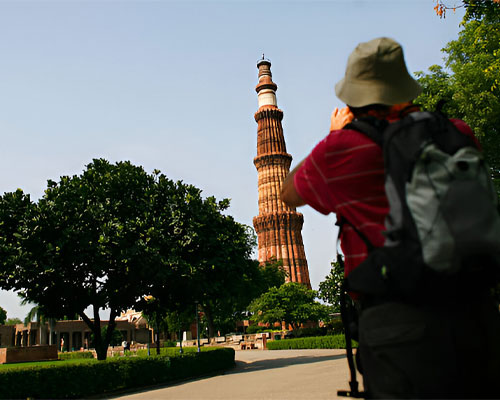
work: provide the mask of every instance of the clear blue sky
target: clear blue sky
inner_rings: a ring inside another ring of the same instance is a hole
[[[348,55],[359,42],[382,36],[392,37],[403,44],[410,71],[426,70],[430,65],[442,63],[441,47],[457,36],[463,11],[450,12],[444,21],[434,14],[435,0],[226,1],[69,1],[0,1],[0,132],[2,136],[0,151],[0,193],[21,188],[36,200],[43,194],[47,180],[81,172],[93,158],[103,157],[111,161],[128,160],[149,170],[159,169],[171,178],[184,180],[203,189],[204,194],[233,200],[230,212],[238,221],[250,225],[257,212],[257,174],[252,161],[256,153],[256,125],[253,116],[257,108],[255,88],[257,81],[256,61],[263,53],[271,60],[279,107],[284,111],[283,124],[288,151],[298,163],[328,131],[331,109],[342,104],[334,95],[334,84],[342,78]],[[305,222],[303,235],[313,289],[328,274],[335,252],[334,216],[326,217],[304,207]],[[0,305],[8,311],[8,317],[24,318],[28,307],[21,308],[16,294],[0,291]]]

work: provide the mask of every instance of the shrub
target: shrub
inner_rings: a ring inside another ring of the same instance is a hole
[[[20,368],[0,371],[0,398],[79,398],[100,395],[121,389],[128,389],[168,382],[173,380],[184,379],[228,368],[234,366],[234,350],[229,348],[216,348],[210,351],[198,352],[189,352],[173,357],[162,356],[142,357],[129,357],[113,358],[103,361],[75,364],[66,364]]]
[[[344,327],[341,318],[337,318],[327,323],[326,327],[329,335],[344,334]]]
[[[332,336],[310,337],[290,339],[286,339],[275,341],[267,341],[267,348],[270,350],[297,349],[345,349],[346,344],[344,335],[334,335]],[[357,343],[353,341],[353,347],[357,347]]]
[[[166,347],[164,348],[160,348],[160,355],[163,356],[175,357],[180,355],[180,347]],[[183,353],[190,353],[197,352],[197,347],[192,346],[186,347],[182,346]],[[147,357],[147,349],[141,349],[136,351],[136,355],[138,356]],[[212,351],[219,348],[217,347],[200,347],[201,352]],[[150,347],[150,355],[156,355],[156,347]],[[132,356],[135,353],[131,353]]]
[[[288,335],[294,338],[310,337],[315,336],[324,336],[328,333],[326,328],[321,328],[317,327],[315,328],[303,328],[294,330]]]
[[[248,334],[260,333],[263,332],[270,328],[268,328],[264,326],[260,326],[256,324],[255,324],[247,327],[246,332]]]
[[[79,359],[94,358],[93,352],[89,351],[75,351],[73,352],[65,352],[63,353],[59,352],[57,357],[61,360],[75,359]]]
[[[250,325],[250,326],[246,328],[246,334],[250,334],[266,332],[280,332],[282,331],[281,328],[274,329],[269,327],[264,326],[260,326],[256,324],[252,325]],[[240,334],[242,333],[237,333]]]

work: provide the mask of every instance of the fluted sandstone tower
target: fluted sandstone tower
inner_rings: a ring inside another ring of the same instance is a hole
[[[289,170],[292,159],[291,155],[286,152],[286,148],[281,121],[284,113],[277,107],[276,95],[277,85],[272,81],[271,62],[264,58],[257,63],[259,82],[256,88],[258,95],[258,110],[255,114],[255,119],[258,124],[257,153],[254,162],[258,172],[259,214],[252,221],[258,236],[258,258],[261,263],[275,259],[283,261],[284,268],[288,273],[287,281],[300,282],[311,288],[306,258],[301,233],[303,222],[303,215],[282,202],[279,196],[281,186]]]

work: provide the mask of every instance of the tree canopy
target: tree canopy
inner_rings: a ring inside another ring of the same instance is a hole
[[[267,323],[284,322],[288,325],[291,325],[293,329],[298,329],[301,324],[310,321],[316,321],[327,318],[331,310],[331,308],[316,301],[317,292],[308,288],[302,284],[294,282],[288,282],[278,288],[273,287],[252,302],[248,310],[253,313],[251,320],[256,322]]]
[[[326,276],[324,281],[320,282],[319,287],[318,297],[322,300],[332,305],[332,312],[340,312],[340,299],[342,295],[342,285],[344,277],[344,271],[342,267],[340,262],[336,261],[331,263],[331,267],[330,273]]]
[[[160,353],[160,340],[159,336],[160,332],[169,332],[177,334],[184,330],[188,330],[195,317],[195,308],[194,306],[190,308],[188,303],[183,304],[183,309],[178,303],[177,308],[173,308],[170,303],[170,307],[166,307],[157,299],[150,295],[144,297],[145,305],[141,308],[143,309],[142,314],[146,319],[150,327],[153,327],[155,334],[156,349],[158,356]]]
[[[43,323],[47,322],[41,306],[35,305],[30,309],[26,315],[24,320],[24,324],[27,325],[34,320],[37,322],[39,322]],[[20,303],[23,305],[27,305],[28,303],[25,299]]]
[[[255,260],[249,260],[236,269],[242,274],[234,282],[225,281],[231,286],[224,290],[224,295],[222,296],[214,291],[209,299],[207,308],[207,302],[203,303],[204,318],[207,323],[209,337],[213,337],[216,329],[222,332],[228,332],[233,331],[237,321],[247,319],[248,305],[255,299],[272,287],[278,288],[284,283],[286,274],[280,262],[268,263],[261,265]],[[207,310],[211,311],[211,315],[207,314]]]
[[[434,65],[430,67],[428,73],[418,72],[417,77],[423,88],[423,93],[414,101],[433,111],[440,101],[444,101],[443,111],[451,117],[463,119],[474,130],[480,141],[498,188],[500,188],[500,52],[500,5],[494,3],[490,0],[482,1],[471,1],[465,1],[467,10],[458,39],[449,42],[443,50],[445,54],[445,66]]]
[[[59,318],[77,313],[93,331],[98,358],[103,359],[115,325],[115,318],[120,311],[135,307],[157,282],[163,282],[164,287],[175,288],[182,275],[179,270],[186,271],[185,261],[181,256],[193,237],[193,223],[188,212],[191,200],[199,200],[201,191],[193,186],[171,181],[157,171],[151,174],[128,162],[110,163],[101,159],[97,159],[88,165],[82,175],[61,177],[59,182],[50,181],[43,197],[35,204],[21,190],[5,194],[0,199],[0,288],[19,290],[22,298],[42,306],[45,316]],[[99,310],[110,309],[109,328],[105,337],[101,337]],[[83,310],[93,305],[93,320]]]
[[[284,271],[277,265],[260,266],[250,257],[256,242],[254,232],[225,213],[229,206],[229,200],[217,201],[214,197],[202,198],[201,190],[181,182],[173,182],[158,171],[150,174],[129,162],[110,163],[96,158],[80,176],[62,176],[58,182],[50,181],[43,197],[35,203],[21,190],[0,196],[0,288],[17,290],[24,300],[36,304],[36,314],[48,319],[74,315],[80,316],[93,332],[93,340],[99,359],[104,359],[120,312],[132,308],[143,311],[155,324],[169,315],[194,315],[194,304],[199,304],[209,325],[211,336],[215,329],[240,318],[251,300],[272,286],[280,286],[284,280]],[[110,309],[108,328],[101,331],[99,310]],[[84,313],[90,305],[93,309],[93,318]],[[148,302],[146,294],[154,297],[154,302]]]
[[[223,214],[230,204],[228,200],[216,202],[214,198],[209,198],[199,204],[200,208],[196,211],[200,217],[196,236],[187,248],[186,257],[191,268],[189,280],[187,281],[188,289],[194,296],[194,301],[198,302],[207,320],[210,338],[214,336],[216,322],[221,322],[239,312],[246,307],[251,300],[248,296],[252,282],[253,263],[251,259],[251,253],[256,243],[254,234],[249,228],[237,222],[230,216]]]
[[[260,266],[251,256],[256,243],[255,235],[252,229],[235,221],[231,216],[225,214],[229,206],[229,200],[216,201],[214,197],[191,201],[188,213],[194,224],[192,228],[190,242],[183,248],[181,256],[188,268],[182,274],[183,278],[174,289],[171,287],[165,288],[159,285],[154,285],[152,294],[165,313],[191,311],[195,303],[199,304],[209,329],[209,337],[214,337],[216,330],[233,330],[235,322],[240,319],[251,301],[273,285],[278,286],[284,282],[284,272],[279,266],[273,265]]]
[[[12,318],[7,318],[6,322],[5,320],[5,325],[11,325],[22,324],[23,322],[22,320],[16,317]]]
[[[3,325],[5,322],[7,318],[7,314],[6,310],[1,307],[0,308],[0,325]]]

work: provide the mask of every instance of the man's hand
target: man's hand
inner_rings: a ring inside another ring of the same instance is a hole
[[[298,207],[306,204],[299,195],[296,190],[294,184],[294,176],[297,171],[303,163],[303,161],[297,165],[287,176],[281,188],[281,192],[280,197],[283,202],[287,205],[291,207]]]
[[[330,131],[340,130],[346,125],[354,120],[354,115],[348,107],[341,108],[340,110],[336,107],[331,115],[331,122]]]

